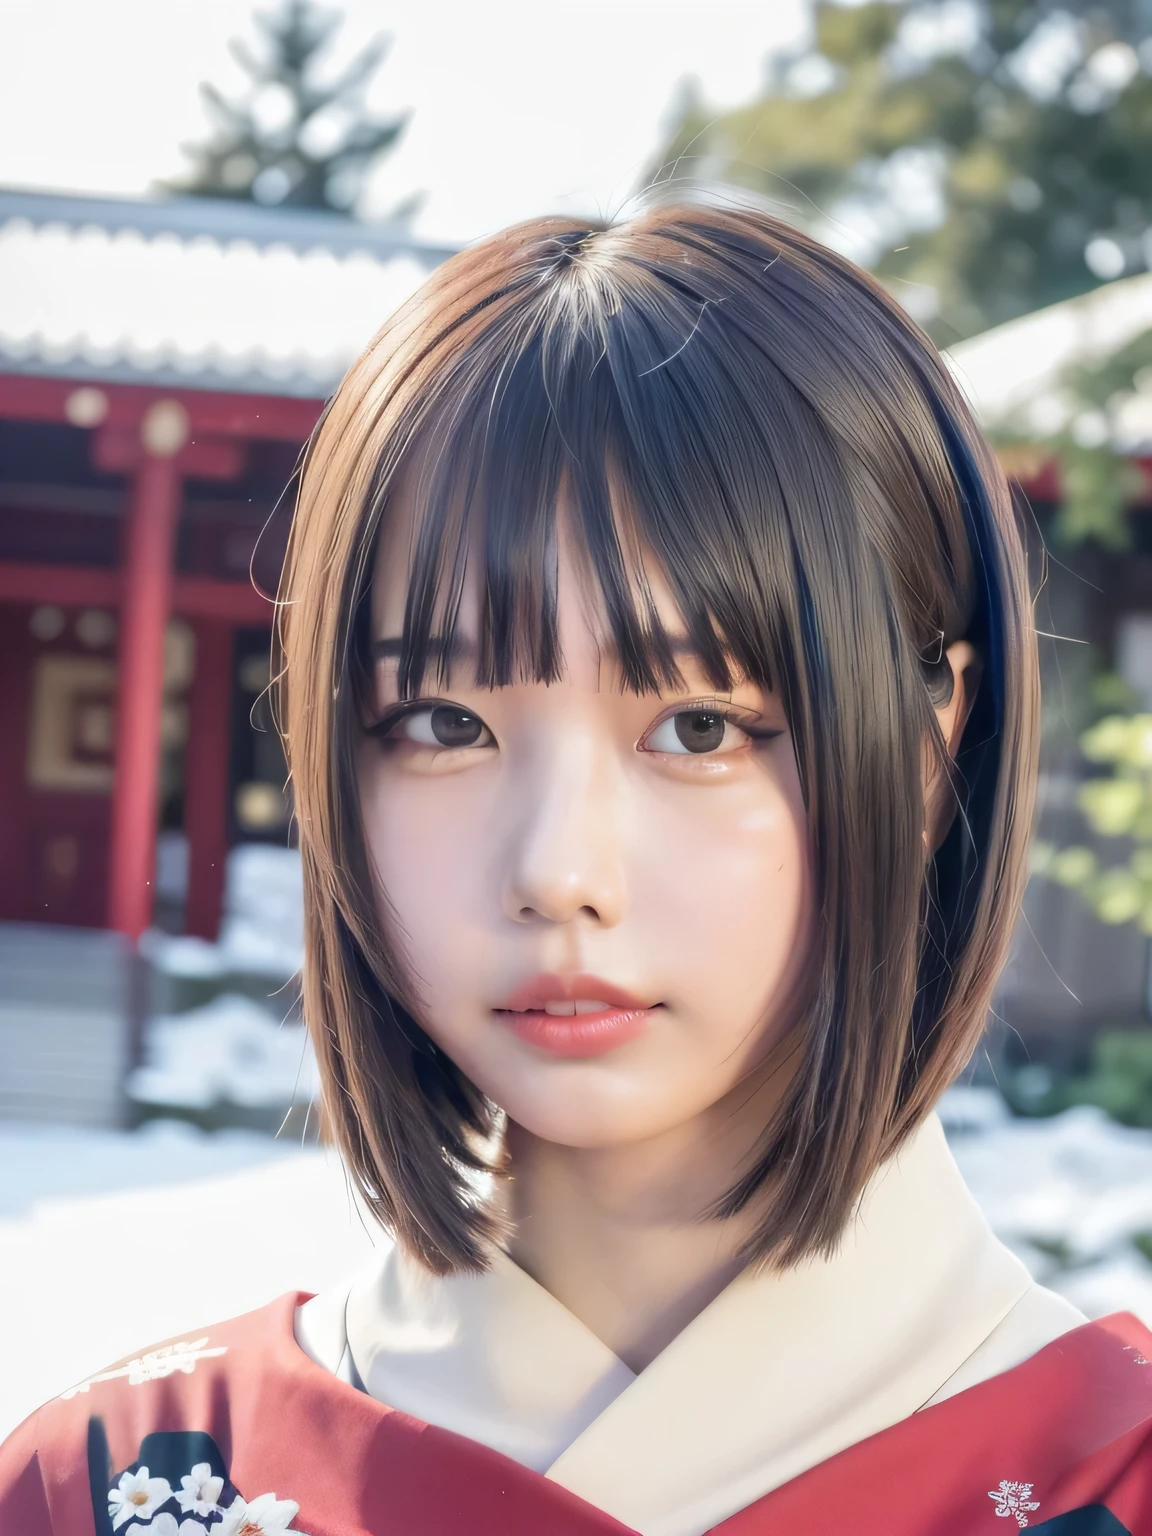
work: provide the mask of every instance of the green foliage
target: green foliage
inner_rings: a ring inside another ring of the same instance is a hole
[[[250,81],[242,100],[230,101],[211,83],[200,86],[207,111],[215,126],[209,142],[185,148],[195,164],[190,178],[171,187],[180,193],[348,212],[353,207],[370,164],[396,144],[406,123],[403,115],[378,120],[365,108],[365,93],[387,53],[390,40],[378,36],[335,75],[325,77],[324,58],[341,18],[310,0],[282,0],[278,10],[254,16],[263,39],[257,51],[234,39],[230,50]],[[418,200],[412,199],[392,212],[391,218],[400,221],[414,213]]]
[[[1143,476],[1126,459],[1107,445],[1083,446],[1072,440],[1058,442],[1055,455],[1060,476],[1061,502],[1052,530],[1054,539],[1065,546],[1072,546],[1092,540],[1109,549],[1119,551],[1129,547],[1130,535],[1126,518],[1127,506],[1143,488]]]
[[[1108,1031],[1101,1034],[1095,1043],[1090,1071],[1085,1077],[1071,1079],[1064,1091],[1067,1105],[1092,1104],[1104,1110],[1113,1118],[1125,1124],[1152,1127],[1152,1030],[1135,1031]]]
[[[1107,1110],[1113,1117],[1127,1124],[1152,1126],[1152,1030],[1104,1032],[1096,1042],[1091,1071],[1085,1078],[1073,1081],[1069,1088],[1070,1103],[1094,1103]]]
[[[1125,442],[1124,413],[1138,394],[1147,396],[1152,382],[1152,331],[1146,331],[1102,363],[1070,369],[1063,384],[1073,412],[1069,426],[1052,443],[1060,475],[1062,500],[1053,529],[1055,540],[1070,546],[1092,538],[1105,547],[1122,551],[1131,543],[1126,511],[1132,502],[1148,493],[1142,472],[1114,445]]]
[[[1109,771],[1089,779],[1079,788],[1078,803],[1090,827],[1100,836],[1129,838],[1132,847],[1126,862],[1102,867],[1095,851],[1082,845],[1058,849],[1038,843],[1033,850],[1034,871],[1078,892],[1102,921],[1109,924],[1133,923],[1152,936],[1152,714],[1110,714],[1082,735],[1081,747],[1087,760]]]
[[[1124,1124],[1152,1128],[1152,1029],[1103,1031],[1095,1041],[1088,1073],[1061,1079],[1047,1068],[1025,1066],[1005,1080],[1005,1095],[1016,1111],[1033,1115],[1051,1115],[1078,1105],[1094,1105]]]
[[[970,35],[954,35],[959,8],[948,0],[878,0],[851,6],[816,0],[812,45],[796,54],[774,60],[759,100],[720,114],[688,95],[652,178],[719,180],[768,198],[832,243],[844,243],[844,225],[871,230],[871,249],[852,248],[911,305],[920,309],[936,339],[944,344],[1088,289],[1100,278],[1143,269],[1150,258],[1152,133],[1152,7],[1145,1],[972,0]],[[1086,483],[1075,499],[1074,523],[1092,493]]]

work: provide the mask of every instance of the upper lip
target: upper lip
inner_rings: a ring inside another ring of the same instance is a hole
[[[595,975],[580,973],[570,975],[542,974],[526,979],[497,1007],[501,1011],[530,1011],[544,1008],[548,1003],[583,1000],[601,1001],[612,1007],[641,1010],[654,1006],[623,988]]]

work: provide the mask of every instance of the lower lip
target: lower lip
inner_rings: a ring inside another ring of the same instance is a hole
[[[568,1058],[587,1058],[603,1055],[637,1038],[646,1031],[658,1010],[658,1006],[653,1008],[635,1009],[612,1008],[593,1014],[553,1015],[543,1011],[497,1011],[497,1017],[522,1040],[536,1048],[554,1056]]]

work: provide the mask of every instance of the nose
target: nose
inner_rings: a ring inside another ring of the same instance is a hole
[[[607,749],[599,749],[595,741],[565,733],[566,738],[533,755],[510,787],[513,807],[503,894],[504,914],[517,922],[567,923],[582,917],[600,927],[614,927],[624,915],[626,893],[620,833],[625,818],[624,785]]]

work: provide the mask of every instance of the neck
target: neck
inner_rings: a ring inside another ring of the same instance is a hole
[[[720,1221],[705,1214],[732,1187],[749,1162],[791,1073],[768,1062],[757,1074],[699,1117],[640,1142],[608,1147],[576,1148],[543,1141],[514,1123],[508,1125],[509,1210],[514,1226],[508,1255],[574,1314],[632,1370],[640,1372],[744,1267],[741,1254],[762,1213],[757,1206]]]

